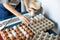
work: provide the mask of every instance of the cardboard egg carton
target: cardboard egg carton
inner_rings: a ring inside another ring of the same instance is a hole
[[[29,28],[35,33],[38,31],[41,31],[39,32],[44,31],[51,29],[55,26],[53,22],[43,16],[44,15],[38,14],[40,15],[37,15],[32,18],[31,19],[30,23],[28,27]]]
[[[56,35],[50,34],[47,32],[46,33],[42,31],[43,32],[40,32],[36,33],[36,34],[32,40],[58,40],[58,35],[54,36]]]
[[[34,34],[33,33],[32,31],[28,29],[25,25],[21,24],[20,24],[16,26],[15,26],[12,28],[1,30],[1,36],[2,36],[4,40],[27,40],[32,38]]]

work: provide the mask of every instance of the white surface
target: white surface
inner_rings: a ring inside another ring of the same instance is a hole
[[[47,16],[58,24],[58,29],[60,32],[60,0],[43,0],[42,3],[42,5],[46,12]]]

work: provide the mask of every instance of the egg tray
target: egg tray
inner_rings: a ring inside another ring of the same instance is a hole
[[[37,15],[32,18],[30,18],[31,20],[29,25],[27,26],[21,23],[22,24],[18,24],[18,25],[11,28],[2,30],[1,33],[2,36],[4,40],[31,40],[35,38],[33,37],[35,37],[37,32],[45,31],[51,29],[55,26],[53,22],[43,16],[44,15],[38,14],[40,15]],[[39,35],[38,33],[37,35]],[[36,39],[38,39],[37,37]]]
[[[32,18],[31,19],[30,23],[28,27],[30,29],[35,33],[37,33],[37,31],[41,31],[39,32],[44,31],[46,31],[53,28],[55,26],[54,23],[42,15],[40,14],[38,15],[37,15]]]
[[[2,37],[3,37],[3,40],[28,40],[29,38],[29,40],[33,38],[34,33],[30,30],[23,24],[20,24],[18,25],[8,29],[5,29],[0,32]]]
[[[56,35],[50,34],[48,32],[44,32],[43,31],[36,33],[36,34],[32,40],[58,40],[58,35],[54,36]]]

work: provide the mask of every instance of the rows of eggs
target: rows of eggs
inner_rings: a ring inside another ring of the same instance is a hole
[[[4,40],[23,40],[32,39],[32,38],[34,34],[31,30],[28,29],[30,28],[26,28],[28,27],[22,24],[19,25],[16,26],[18,27],[14,26],[13,28],[6,29],[2,31],[1,30],[1,34]]]

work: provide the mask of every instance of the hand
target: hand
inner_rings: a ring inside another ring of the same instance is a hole
[[[29,22],[29,20],[25,15],[21,15],[23,16],[20,16],[20,20],[23,21],[21,22],[28,26]]]
[[[32,8],[26,8],[27,13],[28,12],[32,12],[31,11],[30,9]]]
[[[30,8],[26,8],[26,9],[30,14],[30,16],[34,16],[34,10]]]

